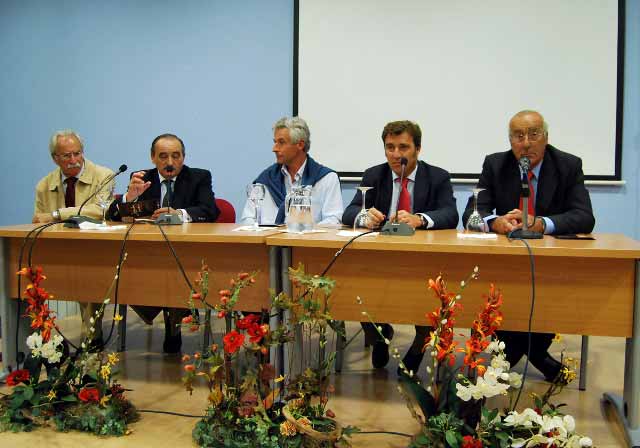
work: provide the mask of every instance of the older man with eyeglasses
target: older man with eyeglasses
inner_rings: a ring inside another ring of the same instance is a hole
[[[114,173],[109,169],[95,164],[84,158],[84,146],[81,136],[72,130],[62,130],[54,133],[51,137],[49,144],[50,155],[53,161],[58,167],[39,181],[36,188],[33,223],[44,223],[63,220],[71,216],[76,215],[81,204],[94,193],[100,184]],[[83,215],[98,219],[102,219],[102,211],[98,205],[96,199],[83,206]]]
[[[504,234],[523,227],[524,213],[528,216],[528,223],[533,223],[529,230],[544,234],[558,234],[591,233],[595,224],[589,193],[585,187],[581,158],[559,150],[548,143],[548,126],[541,113],[530,110],[523,110],[514,115],[509,122],[509,132],[510,150],[489,155],[485,159],[477,188],[485,189],[479,193],[477,207],[486,224],[488,231]],[[550,381],[554,380],[562,365],[549,355],[548,351],[554,334],[544,333],[531,333],[530,361]],[[501,331],[498,338],[505,342],[507,359],[513,366],[528,352],[528,334],[523,332]],[[519,162],[525,156],[531,161],[528,174],[529,191],[528,210],[523,213],[520,199],[522,186]],[[473,211],[473,199],[469,198],[463,218],[464,226]]]
[[[80,205],[96,191],[106,178],[114,174],[110,169],[95,164],[84,158],[84,147],[82,139],[79,134],[71,130],[61,130],[54,133],[50,138],[49,149],[53,161],[58,167],[41,179],[36,186],[33,223],[45,223],[63,220],[78,213]],[[92,334],[92,344],[96,347],[100,345],[102,340],[101,319],[95,319],[95,312],[98,308],[98,304],[86,303],[80,303],[82,318],[82,336],[86,335],[90,326],[90,318],[94,317],[95,330]],[[98,219],[102,218],[102,212],[95,199],[85,205],[82,211],[83,215]]]

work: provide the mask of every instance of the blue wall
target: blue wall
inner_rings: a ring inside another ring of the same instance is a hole
[[[0,182],[5,212],[0,215],[0,225],[28,222],[32,217],[33,189],[38,180],[54,167],[47,149],[49,135],[58,128],[75,128],[85,139],[87,157],[100,164],[114,168],[125,162],[132,170],[150,167],[148,147],[155,134],[176,132],[187,144],[187,164],[213,170],[215,194],[228,199],[240,210],[244,202],[244,186],[266,165],[273,162],[271,124],[279,117],[291,113],[292,95],[292,56],[293,0],[245,1],[190,0],[182,3],[165,0],[143,1],[47,0],[3,0],[0,4],[0,55],[3,59],[0,74],[0,129],[3,145],[0,155],[5,170]],[[640,124],[640,0],[627,0],[627,20],[624,109],[623,178],[627,183],[624,187],[590,187],[597,220],[596,231],[623,233],[638,239]],[[469,187],[455,186],[460,210],[469,196]],[[354,193],[354,185],[344,184],[343,198],[347,204]],[[322,161],[322,148],[312,148],[313,156]],[[126,173],[119,182],[120,192],[126,187]],[[380,161],[385,160],[380,145]],[[487,148],[488,153],[502,148]]]

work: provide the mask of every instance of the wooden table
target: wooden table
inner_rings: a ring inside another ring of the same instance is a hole
[[[466,278],[476,265],[480,268],[480,279],[472,282],[463,292],[464,309],[457,321],[456,326],[469,326],[482,304],[481,295],[487,292],[491,281],[504,293],[504,329],[527,330],[531,301],[530,257],[524,244],[501,236],[493,240],[459,239],[455,230],[419,231],[412,237],[384,236],[365,236],[355,241],[342,254],[327,275],[336,280],[331,309],[332,317],[342,320],[362,320],[361,312],[365,309],[379,322],[414,324],[426,324],[425,314],[438,306],[438,302],[427,288],[427,280],[443,273],[450,291],[458,293],[460,281]],[[532,330],[575,334],[618,336],[627,338],[625,369],[624,401],[609,394],[604,397],[614,403],[626,428],[631,447],[640,444],[640,283],[638,279],[638,260],[640,256],[640,243],[623,235],[597,234],[594,241],[560,240],[548,236],[541,240],[529,240],[535,264],[536,294]],[[283,262],[295,266],[301,261],[310,273],[321,273],[334,255],[350,238],[337,236],[335,229],[327,232],[303,235],[281,234],[269,237],[266,244],[283,247]],[[364,306],[356,304],[357,295],[363,300]]]
[[[277,273],[269,270],[278,263],[269,259],[278,252],[265,245],[265,237],[275,231],[253,232],[235,232],[236,224],[208,224],[199,223],[163,227],[192,283],[204,259],[211,269],[209,301],[218,300],[217,290],[229,288],[229,279],[244,271],[261,271],[255,285],[245,290],[242,297],[243,310],[259,310],[268,303],[267,288],[276,286]],[[44,230],[37,241],[33,253],[33,265],[43,266],[47,279],[42,285],[58,300],[102,302],[113,279],[126,230],[88,230],[70,229],[57,225]],[[154,225],[136,224],[129,236],[126,246],[127,258],[121,273],[118,297],[118,304],[186,307],[190,291],[159,229]],[[0,228],[3,270],[4,275],[0,277],[0,309],[2,313],[2,350],[5,370],[13,365],[15,358],[15,329],[16,301],[6,299],[18,296],[16,272],[19,252],[24,238],[35,225],[20,225]],[[19,338],[19,343],[24,344],[23,338]],[[27,260],[25,255],[23,267]]]

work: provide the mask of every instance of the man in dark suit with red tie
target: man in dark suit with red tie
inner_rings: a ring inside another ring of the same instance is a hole
[[[548,144],[548,126],[541,114],[535,111],[524,110],[513,116],[509,123],[510,150],[489,155],[485,159],[477,188],[485,189],[479,193],[477,207],[490,231],[501,234],[506,234],[523,226],[523,217],[521,201],[521,172],[518,163],[523,156],[530,160],[530,169],[528,174],[530,194],[528,212],[528,222],[532,231],[548,234],[590,233],[595,224],[589,193],[585,187],[581,159],[558,149]],[[562,365],[548,354],[548,350],[554,334],[542,333],[532,333],[530,360],[534,366],[544,374],[547,380],[554,380]],[[501,331],[498,338],[506,343],[507,360],[514,366],[528,350],[528,334],[519,332]],[[471,197],[462,216],[465,225],[473,210],[473,201]]]
[[[418,160],[421,148],[421,131],[418,125],[410,121],[395,121],[387,124],[383,129],[382,136],[387,162],[368,169],[364,172],[361,186],[374,187],[366,193],[366,206],[368,210],[367,227],[376,228],[397,216],[398,222],[403,222],[416,229],[451,229],[457,227],[458,215],[449,173],[440,168]],[[422,348],[430,327],[416,325],[416,335],[413,343],[403,360],[408,370],[416,372],[423,357]],[[363,328],[369,340],[375,340],[372,353],[372,362],[375,368],[385,367],[389,359],[388,347],[384,340],[380,338],[372,324],[363,322]],[[352,225],[362,206],[362,194],[359,190],[342,216],[343,224]],[[382,334],[389,340],[393,335],[393,328],[387,324],[382,324]],[[403,184],[399,185],[403,157],[407,160]]]
[[[111,204],[108,213],[109,218],[116,221],[121,220],[119,208],[123,202],[154,200],[161,206],[153,212],[152,219],[168,214],[176,215],[184,222],[214,222],[219,214],[212,188],[212,177],[208,170],[193,168],[184,165],[185,153],[184,143],[178,136],[171,134],[162,134],[154,139],[151,145],[151,160],[156,168],[133,173],[125,195]],[[133,309],[149,324],[160,311],[164,312],[165,328],[164,353],[178,353],[181,347],[180,319],[185,314],[183,309],[134,306]]]

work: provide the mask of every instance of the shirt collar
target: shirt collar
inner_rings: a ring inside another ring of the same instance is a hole
[[[415,182],[415,179],[417,171],[418,165],[416,165],[415,169],[408,175],[404,177],[413,182]],[[392,179],[395,184],[397,178],[398,180],[400,176],[398,175],[393,171],[392,172]]]
[[[308,158],[305,158],[304,162],[303,163],[295,174],[293,179],[291,179],[291,183],[294,184],[299,180],[301,180],[303,174],[307,163]],[[285,177],[289,176],[289,173],[286,166],[283,164],[281,167],[281,171]]]
[[[178,179],[176,178],[180,175],[174,177],[170,179],[163,177],[160,173],[160,171],[158,171],[158,176],[160,183],[161,183],[166,180],[171,180],[175,182]]]
[[[539,179],[539,176],[540,172],[543,162],[543,160],[541,160],[537,165],[530,170],[534,175],[535,177],[535,179]]]
[[[85,169],[85,166],[86,162],[85,163],[84,161],[81,169],[77,176],[72,176],[74,177],[78,180],[80,179]],[[61,179],[61,183],[64,184],[64,183],[68,177],[64,175],[64,174],[60,168]]]

